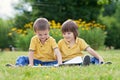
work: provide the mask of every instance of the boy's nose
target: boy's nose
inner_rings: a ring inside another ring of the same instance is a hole
[[[44,38],[44,36],[41,36],[41,38]]]

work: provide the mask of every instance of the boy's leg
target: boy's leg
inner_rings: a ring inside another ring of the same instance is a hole
[[[21,56],[17,58],[16,63],[15,65],[11,64],[7,64],[4,66],[8,66],[9,68],[9,66],[13,67],[22,66],[27,66],[29,63],[29,58],[26,56]],[[37,65],[42,64],[42,61],[35,59],[33,61],[34,66],[39,66]]]
[[[17,58],[16,63],[15,65],[18,66],[25,66],[29,64],[29,60],[27,56],[21,56]]]
[[[24,66],[25,66],[29,64],[29,60],[27,56],[21,56],[17,58],[16,63],[15,65],[11,64],[6,64],[5,66],[11,67]]]
[[[42,62],[41,65],[44,66],[53,66],[59,63],[57,62],[59,61],[45,61],[47,62]]]
[[[29,64],[29,58],[26,56],[21,56],[17,59],[16,64],[16,65],[21,66],[25,66]],[[42,64],[42,61],[38,60],[39,59],[34,59],[33,62],[34,66],[39,66],[37,65]]]
[[[29,58],[26,56],[21,56],[23,57],[19,57],[16,62],[16,65],[25,66],[29,64]],[[38,60],[39,59],[34,59],[33,62],[34,66],[39,66],[37,65],[42,64],[42,61]]]
[[[38,60],[39,59],[34,59],[33,62],[34,66],[42,65],[42,61]]]
[[[95,57],[91,57],[90,62],[93,64],[99,64],[99,60]]]
[[[93,64],[112,64],[112,62],[108,61],[110,62],[99,62],[99,59],[95,58],[96,57],[91,57],[90,63],[91,62]]]

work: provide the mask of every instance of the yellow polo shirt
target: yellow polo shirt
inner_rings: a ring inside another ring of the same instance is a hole
[[[43,45],[36,34],[35,36],[32,37],[30,44],[29,50],[34,50],[34,58],[37,59],[41,60],[42,61],[51,61],[56,60],[56,58],[54,54],[54,48],[58,47],[57,43],[56,43],[55,39],[50,36],[45,42]]]
[[[82,51],[86,49],[89,45],[82,39],[80,38],[76,38],[76,42],[70,49],[69,45],[70,46],[69,44],[70,43],[65,40],[66,39],[62,39],[58,42],[58,46],[62,55],[62,57],[63,61],[71,59],[78,56],[83,56]]]

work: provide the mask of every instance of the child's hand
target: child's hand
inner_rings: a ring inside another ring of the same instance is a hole
[[[32,64],[27,65],[31,67],[35,65]]]
[[[104,62],[103,58],[100,58],[99,60],[99,64],[103,64]]]

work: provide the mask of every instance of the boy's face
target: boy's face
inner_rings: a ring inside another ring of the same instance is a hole
[[[42,30],[36,31],[36,34],[39,38],[41,42],[45,42],[49,36],[49,30],[47,28],[46,30]]]
[[[66,32],[62,33],[65,40],[69,42],[75,40],[73,32]]]

